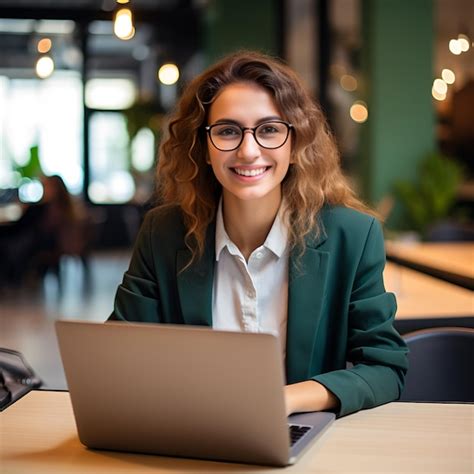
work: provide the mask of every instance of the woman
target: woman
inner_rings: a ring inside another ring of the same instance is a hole
[[[117,292],[112,319],[149,322],[207,325],[217,329],[270,332],[279,336],[286,368],[287,384],[285,394],[288,413],[333,409],[339,416],[394,400],[400,396],[407,365],[406,348],[392,325],[396,307],[394,295],[385,292],[382,275],[385,258],[381,227],[351,190],[342,174],[335,145],[321,111],[289,68],[274,59],[253,52],[241,52],[228,57],[199,76],[188,86],[169,125],[169,135],[162,145],[158,170],[158,187],[163,205],[149,212],[139,234],[130,266]],[[346,360],[354,365],[346,369]]]

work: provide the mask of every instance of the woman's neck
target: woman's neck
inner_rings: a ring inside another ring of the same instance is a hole
[[[239,249],[247,261],[253,251],[264,243],[277,215],[281,200],[269,200],[265,202],[245,201],[230,198],[226,199],[224,195],[223,204],[223,217],[225,229],[229,237],[232,241]]]

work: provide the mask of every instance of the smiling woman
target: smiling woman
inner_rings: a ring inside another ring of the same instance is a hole
[[[396,307],[394,295],[385,292],[382,275],[385,259],[381,226],[351,190],[340,169],[338,153],[322,112],[293,71],[276,59],[253,52],[240,52],[225,58],[198,77],[187,87],[169,124],[167,136],[161,147],[157,177],[161,206],[149,212],[139,234],[130,265],[117,292],[112,320],[119,320],[211,326],[215,329],[271,333],[279,339],[287,380],[285,391],[288,413],[307,411],[334,410],[339,416],[396,399],[400,395],[407,366],[406,347],[392,325]],[[352,362],[353,367],[346,369],[346,361]]]

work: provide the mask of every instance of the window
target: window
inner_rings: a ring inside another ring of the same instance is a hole
[[[82,87],[79,74],[71,72],[58,71],[47,80],[33,79],[12,79],[5,76],[0,76],[0,141],[0,188],[10,188],[18,186],[22,177],[42,172],[47,175],[58,174],[62,176],[70,191],[77,194],[82,191],[83,176],[82,153]],[[38,146],[40,170],[35,170],[33,165],[26,169],[32,155],[31,148]]]
[[[119,112],[93,112],[90,121],[90,182],[88,191],[91,201],[95,203],[123,203],[128,201],[135,195],[135,184],[130,171],[130,155],[129,138],[124,115]]]

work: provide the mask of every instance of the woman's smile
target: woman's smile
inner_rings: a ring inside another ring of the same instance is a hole
[[[231,170],[240,177],[247,178],[260,178],[264,176],[267,171],[272,167],[269,166],[262,166],[258,167],[230,167]]]

